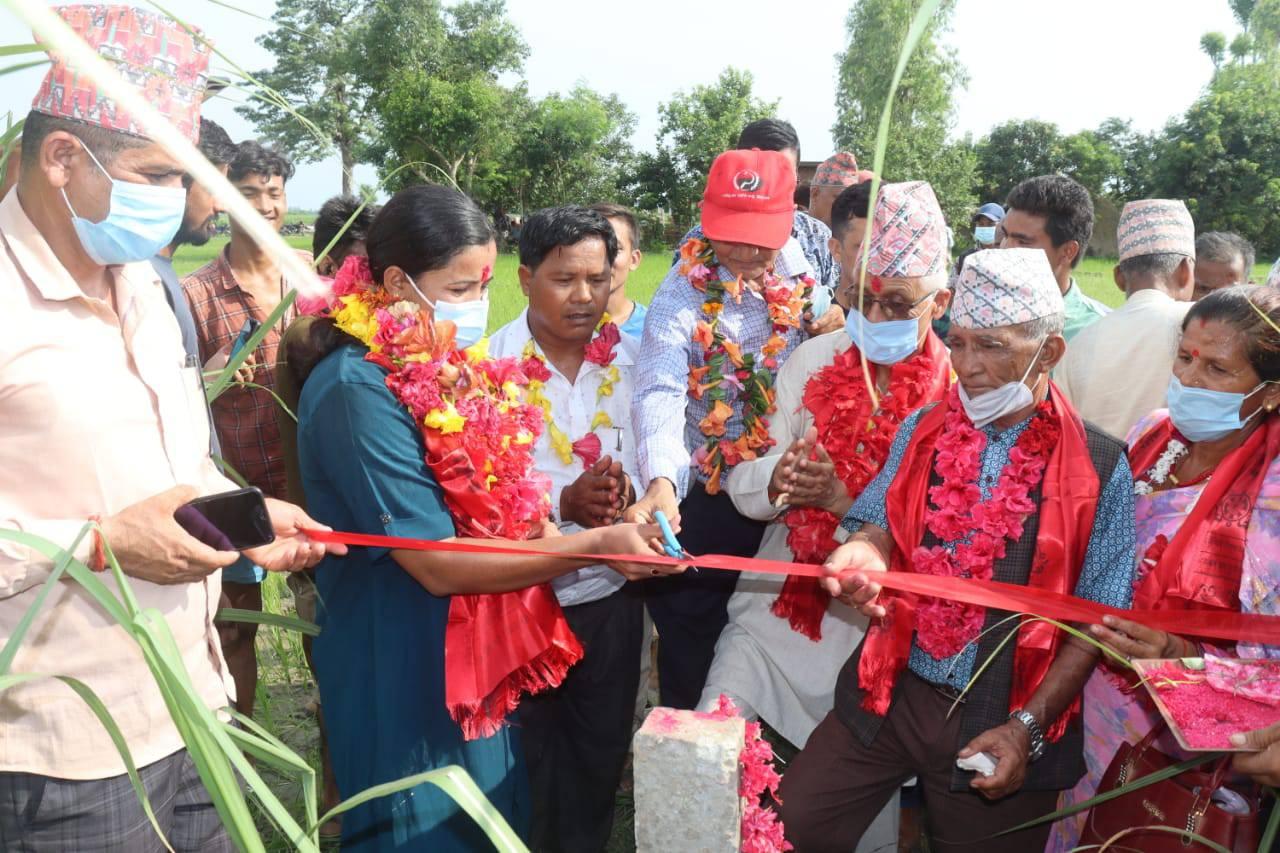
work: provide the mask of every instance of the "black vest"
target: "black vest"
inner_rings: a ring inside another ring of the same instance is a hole
[[[956,751],[982,733],[1007,722],[1016,644],[1011,640],[971,687],[960,709],[961,725]],[[1029,765],[1022,790],[1061,790],[1073,787],[1085,773],[1081,717],[1077,715],[1059,741],[1047,744],[1042,758]],[[863,692],[858,686],[857,670],[864,644],[859,645],[837,676],[834,703],[835,714],[866,747],[872,745],[885,718],[862,709]],[[995,563],[992,580],[1022,585],[1029,581],[1038,531],[1041,487],[1037,486],[1031,496],[1038,509],[1025,522],[1022,537],[1007,546],[1005,557]],[[1085,423],[1087,447],[1101,487],[1105,486],[1125,451],[1125,445],[1089,423]],[[996,630],[987,630],[1013,614],[988,608],[983,635],[977,650],[977,666],[991,657],[1005,637],[1019,627],[1015,620]],[[955,768],[950,785],[952,791],[968,790],[973,773]],[[940,543],[926,528],[922,544],[926,548]],[[911,677],[904,667],[890,704],[897,702],[903,678]],[[933,471],[930,485],[941,482]]]

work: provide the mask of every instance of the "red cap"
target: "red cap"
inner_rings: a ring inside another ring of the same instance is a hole
[[[789,238],[793,227],[795,207],[794,198],[797,178],[792,159],[782,152],[753,150],[728,150],[717,157],[711,168],[702,202],[701,221],[703,232],[710,239],[758,246],[769,249],[781,249]]]

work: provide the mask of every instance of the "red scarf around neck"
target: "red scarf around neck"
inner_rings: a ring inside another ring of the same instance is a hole
[[[1134,609],[1212,609],[1235,612],[1240,610],[1239,591],[1248,530],[1255,504],[1270,466],[1280,454],[1280,416],[1270,415],[1235,449],[1218,462],[1194,506],[1135,593]],[[1135,479],[1145,476],[1174,438],[1182,439],[1167,416],[1136,440],[1130,454]]]
[[[819,441],[835,463],[835,473],[854,500],[881,469],[899,424],[908,414],[945,396],[950,384],[950,361],[948,352],[934,332],[928,331],[921,351],[891,367],[888,394],[881,397],[879,409],[874,411],[862,369],[863,357],[855,344],[836,356],[831,364],[815,372],[805,384],[803,406],[812,413]],[[828,511],[813,507],[794,507],[783,516],[788,529],[787,543],[797,563],[822,563],[839,544],[833,538],[841,520]],[[777,617],[787,619],[793,629],[816,642],[821,640],[821,623],[831,600],[816,578],[790,575],[771,609]]]
[[[1101,486],[1089,454],[1083,422],[1051,381],[1049,396],[1062,438],[1051,454],[1042,481],[1035,555],[1028,583],[1030,587],[1071,595],[1074,590],[1088,546]],[[925,531],[924,517],[935,446],[949,410],[946,398],[921,416],[887,496],[887,514],[894,543],[890,571],[915,571],[909,557],[921,543]],[[895,683],[908,662],[915,625],[916,595],[884,591],[881,595],[887,613],[883,620],[869,629],[859,664],[859,685],[865,692],[863,709],[881,716],[888,712]],[[1010,710],[1025,706],[1038,689],[1057,654],[1062,635],[1056,628],[1045,622],[1024,620],[1018,632],[1010,700]],[[1078,698],[1047,730],[1047,738],[1057,741],[1081,706]]]

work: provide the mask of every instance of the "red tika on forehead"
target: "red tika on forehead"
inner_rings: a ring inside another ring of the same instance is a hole
[[[492,268],[488,265],[486,265],[482,267],[481,280],[483,282],[490,280]]]
[[[1197,349],[1193,349],[1192,352],[1193,357],[1198,358],[1200,357],[1200,351]]]
[[[872,276],[870,279],[870,284],[871,288],[874,293],[880,293],[883,287],[880,277],[876,276]]]

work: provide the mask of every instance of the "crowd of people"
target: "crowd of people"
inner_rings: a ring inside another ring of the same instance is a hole
[[[69,548],[86,521],[98,523],[73,556],[102,572],[108,544],[140,605],[164,615],[201,702],[252,716],[257,683],[254,625],[215,621],[218,608],[261,609],[265,573],[286,571],[299,614],[322,629],[305,647],[319,687],[325,807],[378,784],[447,765],[461,765],[534,851],[603,851],[611,833],[643,682],[654,667],[663,706],[709,712],[725,698],[795,747],[776,802],[789,842],[800,852],[898,849],[902,795],[922,800],[931,850],[1068,851],[1079,845],[1087,814],[1021,826],[1093,795],[1117,751],[1156,732],[1161,718],[1114,659],[1280,656],[1280,647],[1175,635],[1120,617],[1078,627],[1095,642],[991,608],[881,588],[881,572],[995,580],[1127,609],[1280,615],[1280,282],[1251,283],[1254,248],[1233,233],[1200,233],[1182,200],[1134,200],[1120,215],[1115,283],[1126,299],[1112,312],[1074,279],[1095,227],[1089,192],[1064,175],[1035,176],[973,212],[971,249],[960,254],[930,184],[899,174],[881,184],[844,151],[821,163],[804,212],[796,207],[800,139],[784,120],[756,120],[709,168],[698,226],[683,237],[649,306],[626,291],[642,257],[638,219],[615,202],[545,208],[520,219],[517,281],[528,306],[487,337],[499,234],[479,205],[451,186],[409,186],[377,208],[340,195],[322,206],[308,257],[330,289],[297,297],[275,254],[233,220],[226,248],[189,277],[175,275],[174,251],[208,242],[225,207],[131,117],[56,55],[23,128],[20,160],[0,199],[0,306],[13,321],[0,346],[0,524]],[[59,680],[33,680],[0,692],[0,848],[31,851],[160,849],[116,748],[80,697]],[[66,675],[90,687],[117,721],[172,850],[233,849],[140,650],[75,582],[54,586],[12,662],[12,672]],[[278,232],[286,220],[290,159],[252,140],[236,143],[200,110],[210,51],[190,30],[161,15],[121,6],[64,6],[61,16],[172,122]],[[438,788],[425,784],[364,802],[324,828],[350,850],[480,851],[488,845],[475,822]],[[234,476],[264,493],[276,541],[244,552],[216,550],[189,535],[173,517],[187,500],[237,489]],[[55,565],[48,552],[0,539],[0,645],[17,631]],[[636,559],[666,553],[665,520],[689,555],[719,554],[825,566],[825,577],[720,570]],[[1280,723],[1236,736],[1233,785],[1280,784]],[[203,377],[226,367],[246,333],[270,321],[229,390],[207,405]],[[316,530],[397,537],[402,547],[344,547]],[[503,546],[501,552],[410,548],[408,540]],[[1156,742],[1168,756],[1186,757],[1167,731]]]

